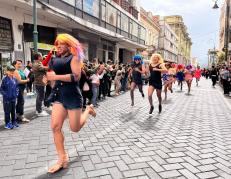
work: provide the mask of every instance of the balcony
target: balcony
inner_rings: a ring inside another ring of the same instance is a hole
[[[113,1],[123,8],[125,10],[131,14],[131,15],[137,19],[138,19],[138,15],[139,13],[134,6],[133,6],[128,2],[130,1],[124,0],[113,0]]]

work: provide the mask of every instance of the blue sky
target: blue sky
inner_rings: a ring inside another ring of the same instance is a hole
[[[207,52],[209,48],[214,48],[214,44],[218,48],[219,25],[220,9],[213,10],[212,7],[214,4],[214,0],[140,0],[140,5],[147,11],[151,11],[155,15],[159,15],[163,16],[168,15],[182,15],[184,22],[188,29],[188,33],[189,33],[193,43],[191,56],[197,58],[201,65],[207,65]],[[223,0],[218,0],[219,7],[221,7],[223,3]]]

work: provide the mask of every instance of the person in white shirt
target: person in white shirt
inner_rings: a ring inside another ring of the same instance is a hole
[[[92,92],[93,94],[92,99],[92,103],[94,106],[94,107],[98,106],[97,101],[98,94],[99,90],[100,81],[100,77],[98,73],[99,73],[99,69],[97,69],[95,73],[96,74],[93,74],[90,78],[92,82]]]

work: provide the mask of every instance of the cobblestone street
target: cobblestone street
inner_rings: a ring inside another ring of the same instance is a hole
[[[57,158],[50,125],[50,117],[37,118],[26,124],[22,124],[19,129],[9,130],[0,129],[0,178],[18,179],[35,178],[42,179],[48,178],[63,179],[98,178],[102,179],[137,178],[142,179],[149,178],[153,179],[164,178],[177,178],[181,179],[186,178],[194,179],[199,178],[231,178],[231,110],[230,99],[224,98],[218,86],[215,88],[211,88],[211,81],[202,79],[197,87],[193,84],[191,95],[186,95],[186,89],[181,93],[177,85],[174,86],[174,93],[168,95],[169,99],[163,102],[163,111],[159,116],[156,95],[153,95],[155,107],[153,115],[148,115],[149,107],[147,93],[144,100],[136,89],[135,96],[135,107],[130,107],[130,94],[126,93],[117,97],[110,98],[100,103],[100,107],[97,108],[97,118],[91,118],[79,133],[72,133],[69,129],[68,123],[66,122],[63,129],[65,134],[65,146],[70,157],[70,167],[53,175],[47,175],[47,168],[56,162]],[[147,87],[145,87],[145,92],[147,92]]]

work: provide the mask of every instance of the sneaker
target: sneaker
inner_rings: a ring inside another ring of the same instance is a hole
[[[13,123],[8,122],[10,123],[6,124],[4,128],[7,129],[13,129],[15,127],[11,124]]]
[[[154,106],[151,106],[150,109],[149,114],[152,114],[154,109]]]
[[[19,126],[19,125],[16,121],[12,123],[13,127],[14,128],[18,128]]]
[[[37,116],[41,117],[45,117],[50,115],[45,111],[43,111],[39,113],[37,112],[36,111]]]
[[[30,122],[30,120],[24,117],[22,118],[22,122]]]

